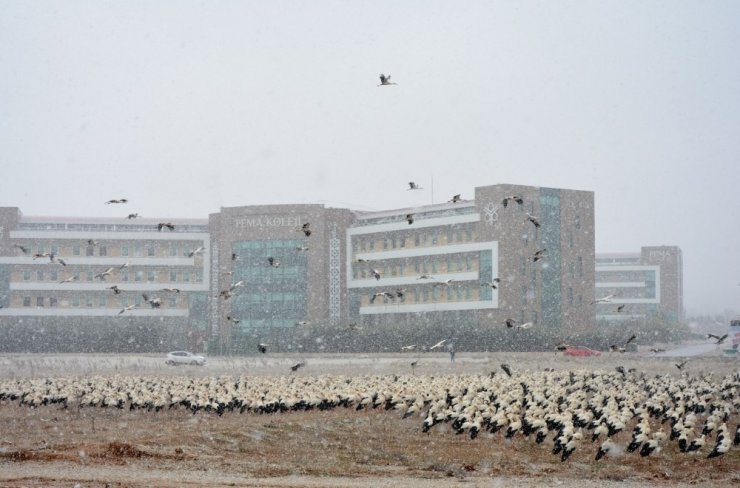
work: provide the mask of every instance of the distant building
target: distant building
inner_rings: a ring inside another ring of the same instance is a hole
[[[647,246],[641,248],[641,253],[600,253],[596,255],[595,282],[597,299],[611,296],[608,302],[596,303],[597,320],[604,322],[642,321],[652,318],[660,318],[670,321],[680,321],[684,318],[683,295],[683,274],[682,251],[678,246]]]
[[[508,317],[520,322],[533,322],[537,327],[551,330],[587,328],[594,324],[593,308],[588,305],[593,300],[594,240],[594,201],[592,192],[509,185],[476,187],[474,199],[381,212],[358,212],[355,222],[347,231],[347,263],[350,315],[366,324],[468,324],[500,328]],[[504,197],[517,195],[523,199],[521,205],[512,200],[503,205]],[[543,250],[542,260],[534,261],[535,252]],[[537,220],[539,228],[528,219],[528,213]],[[407,219],[409,213],[414,221],[410,224]],[[495,288],[489,284],[500,279]]]
[[[0,208],[0,327],[5,332],[12,331],[11,340],[5,340],[2,349],[23,348],[27,350],[159,350],[172,347],[202,347],[208,326],[206,313],[210,270],[207,251],[190,254],[200,248],[210,249],[207,221],[203,219],[178,219],[176,228],[158,230],[158,221],[142,219],[65,218],[55,217],[24,217],[17,208]],[[119,288],[120,294],[109,288],[114,285]],[[165,287],[180,291],[164,291]],[[145,293],[152,302],[145,302]]]
[[[254,351],[258,342],[269,342],[272,350],[294,351],[295,337],[306,337],[321,326],[339,333],[353,323],[373,331],[386,325],[415,328],[464,325],[500,329],[508,317],[520,323],[531,322],[541,331],[584,330],[594,324],[594,197],[592,192],[510,185],[477,186],[474,199],[377,212],[360,212],[317,205],[260,205],[222,208],[207,219],[173,219],[174,229],[161,228],[154,219],[31,217],[22,215],[18,208],[0,208],[0,320],[1,350],[118,351],[159,351],[186,348],[224,353]],[[521,204],[511,199],[504,208],[504,197],[521,196]]]
[[[337,326],[347,321],[345,269],[344,244],[346,229],[354,218],[352,212],[346,209],[326,208],[322,205],[269,205],[222,208],[220,212],[209,216],[209,227],[214,245],[210,255],[213,272],[210,285],[213,297],[210,319],[214,342],[223,351],[255,351],[257,342],[274,338],[271,350],[277,350],[284,342],[279,339],[284,334],[291,334],[297,329],[324,325]],[[233,296],[219,296],[241,282],[233,291]],[[302,228],[308,224],[308,237]]]

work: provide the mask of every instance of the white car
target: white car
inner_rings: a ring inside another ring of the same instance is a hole
[[[167,365],[173,365],[184,364],[202,366],[206,363],[206,358],[202,356],[193,354],[193,353],[186,351],[174,351],[168,353],[165,361]]]

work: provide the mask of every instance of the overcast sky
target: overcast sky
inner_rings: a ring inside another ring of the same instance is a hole
[[[597,252],[638,251],[642,245],[679,245],[684,251],[685,304],[689,312],[740,310],[740,60],[740,1],[362,1],[0,1],[0,206],[19,206],[25,215],[116,216],[123,211],[101,202],[123,196],[131,201],[123,212],[135,211],[147,217],[204,217],[224,206],[281,203],[322,203],[362,210],[379,210],[431,203],[431,192],[405,192],[408,180],[434,186],[434,202],[446,201],[455,192],[472,199],[474,186],[508,183],[595,191]],[[376,87],[380,72],[390,74],[398,86]]]

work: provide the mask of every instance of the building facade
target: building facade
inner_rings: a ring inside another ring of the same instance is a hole
[[[208,324],[206,315],[210,268],[205,250],[210,248],[207,220],[203,219],[180,219],[174,229],[160,228],[158,221],[141,219],[130,220],[124,219],[24,217],[17,208],[1,208],[0,217],[0,325],[6,332],[5,347],[32,350],[152,350],[161,346],[197,347],[206,335]]]
[[[413,324],[469,323],[479,326],[500,327],[508,317],[520,323],[530,322],[550,330],[588,328],[593,322],[593,310],[588,305],[593,299],[594,241],[594,204],[592,192],[509,185],[477,187],[473,200],[380,212],[358,213],[355,223],[347,231],[347,263],[350,315],[363,322],[380,325],[387,322]],[[521,197],[521,204],[512,199],[504,206],[504,199],[510,196]],[[543,257],[535,261],[538,250]]]
[[[0,328],[7,350],[136,350],[163,351],[183,347],[220,353],[253,352],[257,342],[270,342],[272,351],[296,351],[296,337],[308,337],[318,329],[338,331],[354,326],[383,331],[383,326],[424,327],[459,324],[500,329],[507,318],[555,333],[590,328],[594,322],[594,200],[592,192],[510,185],[476,187],[474,199],[379,212],[361,212],[318,205],[264,205],[222,208],[207,219],[175,219],[172,230],[153,219],[126,219],[26,217],[16,208],[0,208]]]
[[[609,297],[607,301],[597,303],[597,320],[601,322],[615,323],[627,321],[645,321],[646,319],[659,318],[672,322],[684,320],[683,291],[683,266],[681,249],[676,246],[646,246],[638,253],[600,253],[596,255],[595,281],[597,298]]]

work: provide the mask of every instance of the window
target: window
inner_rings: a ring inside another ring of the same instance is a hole
[[[574,302],[573,288],[569,286],[568,291],[568,304],[572,306]]]
[[[88,295],[84,298],[86,299],[86,307],[91,308],[93,307],[93,300],[92,296]]]
[[[99,256],[107,256],[107,247],[105,246],[99,246]]]
[[[196,282],[201,283],[202,283],[203,279],[203,272],[201,271],[197,271],[196,274]]]
[[[80,277],[80,273],[79,271],[75,271],[74,273],[73,271],[73,276],[75,281],[79,281]]]
[[[105,295],[101,295],[98,300],[99,307],[107,307],[107,298]]]
[[[49,306],[52,307],[56,307],[57,305],[57,298],[55,297],[50,297],[49,302]]]
[[[170,271],[169,274],[169,281],[175,283],[173,282],[177,282],[177,272],[175,271]]]
[[[583,276],[583,260],[581,256],[578,256],[577,259],[577,273],[579,278]]]
[[[170,244],[169,251],[169,255],[172,257],[177,256],[177,254],[178,248],[177,243],[171,242]]]
[[[127,271],[121,271],[119,275],[122,282],[127,282],[129,281],[129,272]]]
[[[189,244],[185,243],[183,245],[183,256],[188,256],[191,250],[191,248]]]
[[[50,280],[53,281],[58,281],[58,272],[54,270],[50,272]]]
[[[576,229],[580,229],[581,227],[580,217],[581,216],[577,215],[575,217],[575,227]]]
[[[75,245],[74,247],[73,245],[73,255],[76,256],[80,256],[81,248],[79,245]]]
[[[30,281],[31,277],[31,272],[29,271],[23,271],[23,280],[26,281]]]
[[[42,271],[37,271],[37,278],[36,276],[37,281],[44,281],[44,272]]]
[[[125,308],[126,307],[129,305],[129,300],[127,296],[122,296],[120,299],[120,305]]]
[[[184,271],[183,274],[183,282],[188,283],[190,282],[190,272],[188,271]]]
[[[126,244],[125,244],[121,246],[121,255],[125,257],[128,257],[129,255],[129,246]]]
[[[155,249],[154,245],[151,245],[147,246],[147,255],[148,257],[152,257],[155,256]]]
[[[93,271],[87,271],[86,274],[86,280],[89,281],[93,281],[94,277],[94,275]]]
[[[143,271],[136,271],[135,274],[135,281],[137,282],[141,282],[143,278]]]
[[[527,287],[523,285],[521,287],[522,300],[522,304],[526,306],[528,304],[527,293]]]
[[[50,249],[50,251],[51,253],[56,255],[59,253],[59,249],[58,245],[52,245]]]
[[[134,247],[134,256],[137,257],[142,257],[143,253],[143,247],[141,243],[136,243]]]
[[[43,244],[39,244],[38,247],[38,252],[39,254],[43,254],[45,251],[45,246]]]
[[[72,306],[76,308],[78,308],[80,305],[80,300],[79,296],[74,296],[72,299]]]
[[[30,307],[31,305],[31,297],[24,297],[23,300],[23,306],[26,307]]]
[[[177,298],[173,296],[172,296],[168,299],[168,303],[169,307],[173,308],[177,306]]]
[[[151,283],[155,281],[156,279],[156,272],[154,271],[148,271],[147,274],[147,281]]]
[[[88,245],[86,248],[86,256],[94,256],[94,246]]]

